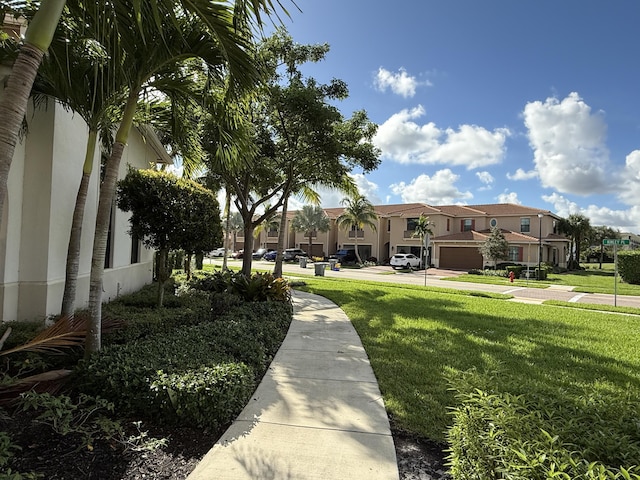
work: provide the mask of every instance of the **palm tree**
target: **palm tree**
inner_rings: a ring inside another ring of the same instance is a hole
[[[425,270],[428,266],[427,260],[423,254],[423,247],[426,248],[425,240],[429,238],[430,235],[433,235],[433,231],[431,229],[433,223],[429,221],[429,217],[421,214],[415,226],[415,230],[412,236],[419,237],[421,241],[420,252],[420,258],[423,263]],[[426,255],[428,258],[428,249]]]
[[[238,211],[234,211],[227,214],[226,219],[226,236],[230,233],[232,234],[232,250],[236,251],[237,233],[244,230],[244,222],[242,216]]]
[[[113,107],[120,99],[121,83],[112,78],[113,69],[109,68],[109,54],[101,43],[87,38],[80,30],[84,25],[77,22],[61,22],[60,29],[65,32],[65,39],[59,38],[51,44],[47,58],[43,61],[32,91],[36,102],[43,96],[54,99],[81,116],[87,125],[89,132],[81,179],[74,209],[66,262],[65,286],[63,296],[61,314],[70,317],[74,315],[83,220],[90,178],[92,173],[98,135],[102,130],[104,138],[112,124],[110,112],[113,115]]]
[[[365,226],[370,227],[373,231],[377,231],[377,226],[378,216],[371,202],[361,193],[350,198],[346,197],[340,203],[345,206],[344,212],[337,217],[337,226],[347,231],[355,229],[355,251],[359,263],[362,263],[358,249],[358,231],[363,229]]]
[[[119,11],[116,21],[134,19],[134,27],[142,32],[143,28],[155,30],[156,36],[151,43],[147,43],[153,36],[142,38],[142,42],[133,45],[159,47],[164,44],[163,31],[167,25],[175,22],[179,16],[189,13],[202,21],[217,39],[218,49],[230,53],[228,66],[234,75],[242,72],[249,65],[242,60],[247,43],[235,30],[240,26],[245,31],[254,27],[262,28],[263,22],[262,13],[276,15],[273,0],[253,0],[236,2],[232,5],[210,5],[205,2],[195,2],[191,0],[181,0],[178,7],[174,2],[155,0],[147,2],[117,0],[107,4]],[[0,225],[8,184],[8,176],[23,119],[26,113],[28,100],[39,66],[50,45],[66,4],[66,0],[41,0],[35,13],[29,21],[24,40],[0,99],[0,194]],[[72,7],[71,18],[86,20],[83,10],[85,6],[90,9],[94,4],[74,1],[67,6]],[[96,10],[106,10],[106,4],[95,2]],[[289,15],[280,0],[275,1],[286,16]],[[22,2],[18,2],[19,9],[25,6]]]
[[[0,102],[0,150],[0,225],[2,221],[2,215],[5,197],[7,196],[9,172],[22,123],[26,113],[28,100],[38,69],[43,57],[50,45],[59,20],[65,5],[65,0],[42,0],[38,9],[28,26],[24,40],[7,81]]]
[[[308,238],[308,255],[312,257],[312,240],[314,232],[327,232],[330,228],[330,220],[326,215],[323,208],[319,206],[304,205],[301,211],[297,212],[292,221],[291,227],[294,231],[301,232],[305,232]]]
[[[571,241],[570,248],[570,257],[567,265],[568,269],[580,269],[580,254],[582,239],[587,235],[591,228],[589,219],[585,216],[581,214],[572,214],[566,219],[561,219],[558,226],[561,232],[569,236]]]
[[[228,81],[233,90],[251,87],[258,78],[257,67],[251,54],[252,48],[248,31],[238,31],[235,13],[230,5],[217,5],[216,9],[199,11],[195,16],[186,11],[176,14],[176,6],[171,2],[166,5],[141,3],[139,17],[132,15],[131,9],[120,3],[106,3],[94,18],[87,15],[82,19],[103,27],[104,17],[114,17],[113,28],[117,29],[118,41],[116,47],[122,51],[122,63],[118,65],[127,80],[127,99],[116,135],[111,154],[105,165],[104,178],[101,187],[96,222],[90,280],[89,307],[91,320],[84,354],[89,355],[101,348],[100,328],[103,278],[106,243],[112,205],[120,162],[133,121],[140,94],[165,74],[176,70],[188,59],[199,59],[210,76],[212,84],[222,85]],[[164,28],[159,32],[155,27],[157,17],[174,19],[164,23]]]

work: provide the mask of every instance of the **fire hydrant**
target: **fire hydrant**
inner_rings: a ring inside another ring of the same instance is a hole
[[[514,271],[511,271],[509,274],[509,279],[512,284],[514,281],[515,275]]]

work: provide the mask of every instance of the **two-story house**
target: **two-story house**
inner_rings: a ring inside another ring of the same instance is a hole
[[[491,227],[500,228],[509,244],[509,257],[504,260],[534,266],[541,262],[548,262],[560,266],[566,266],[569,240],[556,230],[560,217],[549,211],[514,204],[458,205],[432,206],[420,203],[374,206],[378,219],[375,231],[368,227],[346,231],[337,228],[336,219],[343,211],[342,207],[324,209],[331,222],[331,228],[327,233],[315,232],[312,237],[311,256],[327,256],[341,249],[357,248],[362,259],[374,258],[383,263],[396,253],[412,253],[418,256],[423,252],[423,257],[430,265],[441,268],[460,269],[482,268],[490,265],[490,261],[482,256],[477,248],[490,237]],[[308,236],[302,232],[293,232],[287,230],[285,248],[301,248],[308,251]],[[416,225],[421,215],[429,217],[432,233],[421,247],[421,239],[416,234]],[[277,247],[275,242],[270,242],[263,232],[255,246]],[[289,220],[295,216],[295,212],[289,212]],[[272,233],[277,239],[277,231]]]

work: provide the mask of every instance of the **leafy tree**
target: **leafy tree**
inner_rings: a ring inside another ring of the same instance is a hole
[[[358,231],[363,229],[366,226],[376,232],[378,217],[372,204],[365,196],[359,194],[350,198],[346,197],[341,202],[345,207],[344,212],[338,216],[336,221],[338,226],[346,231],[355,229],[355,252],[359,263],[363,263],[360,256],[358,248]]]
[[[328,51],[328,45],[305,46],[296,44],[282,29],[261,44],[259,52],[260,60],[265,66],[264,86],[240,107],[245,109],[245,117],[251,124],[256,150],[245,157],[246,163],[235,168],[219,170],[219,164],[210,168],[224,177],[226,187],[232,190],[237,208],[242,214],[245,224],[245,242],[253,229],[280,210],[282,222],[286,222],[289,197],[293,195],[302,195],[308,202],[319,203],[316,187],[321,185],[351,193],[356,192],[355,184],[348,174],[357,166],[368,172],[378,166],[379,152],[370,141],[377,129],[363,111],[354,113],[351,119],[345,120],[333,103],[347,97],[348,91],[343,81],[334,80],[328,84],[321,84],[312,78],[304,78],[298,67],[305,62],[315,62],[323,59]],[[275,274],[280,276],[285,229],[280,225]],[[243,272],[249,275],[251,267],[251,257],[244,257]]]
[[[311,257],[312,247],[312,240],[314,232],[327,232],[330,228],[330,220],[326,215],[323,208],[316,206],[306,205],[294,215],[291,226],[294,231],[303,232],[308,236],[308,253]]]
[[[179,178],[172,174],[151,170],[130,170],[125,178],[118,182],[117,193],[117,205],[122,211],[131,211],[130,226],[130,233],[143,240],[145,246],[158,249],[156,274],[158,282],[158,307],[162,306],[165,281],[171,276],[171,268],[167,264],[169,250],[182,249],[189,253],[198,253],[212,250],[221,240],[221,230],[219,206],[214,194],[196,182]]]
[[[579,263],[582,240],[587,236],[591,228],[589,219],[585,216],[581,214],[572,214],[566,219],[561,219],[558,226],[560,232],[568,235],[571,241],[570,246],[570,256],[568,262],[568,269],[579,269],[580,267]]]
[[[620,233],[618,231],[606,226],[595,226],[591,228],[591,229],[587,238],[590,246],[597,246],[599,253],[599,268],[602,268],[603,259],[605,251],[605,248],[603,242],[604,239],[615,239],[620,238]]]
[[[494,262],[494,270],[496,267],[497,261],[508,258],[509,249],[509,245],[501,229],[492,226],[491,233],[485,242],[480,245],[478,251],[485,257]]]
[[[421,214],[416,224],[414,232],[412,236],[419,237],[421,241],[420,251],[420,258],[426,268],[428,259],[423,258],[426,256],[423,253],[423,248],[426,248],[425,241],[430,235],[433,235],[433,231],[431,229],[433,223],[429,221],[429,217]],[[425,254],[428,255],[428,250]]]

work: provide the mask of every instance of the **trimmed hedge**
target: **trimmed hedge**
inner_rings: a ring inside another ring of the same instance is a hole
[[[632,284],[640,284],[640,250],[633,250],[631,251],[626,251],[618,252],[618,270],[622,279],[627,283]]]
[[[213,320],[208,320],[196,325],[175,328],[158,323],[152,335],[124,344],[112,344],[87,361],[81,362],[76,371],[78,389],[83,392],[103,396],[112,402],[121,413],[158,418],[169,423],[216,428],[229,422],[236,416],[247,402],[287,333],[292,316],[291,304],[278,302],[244,304]]]

